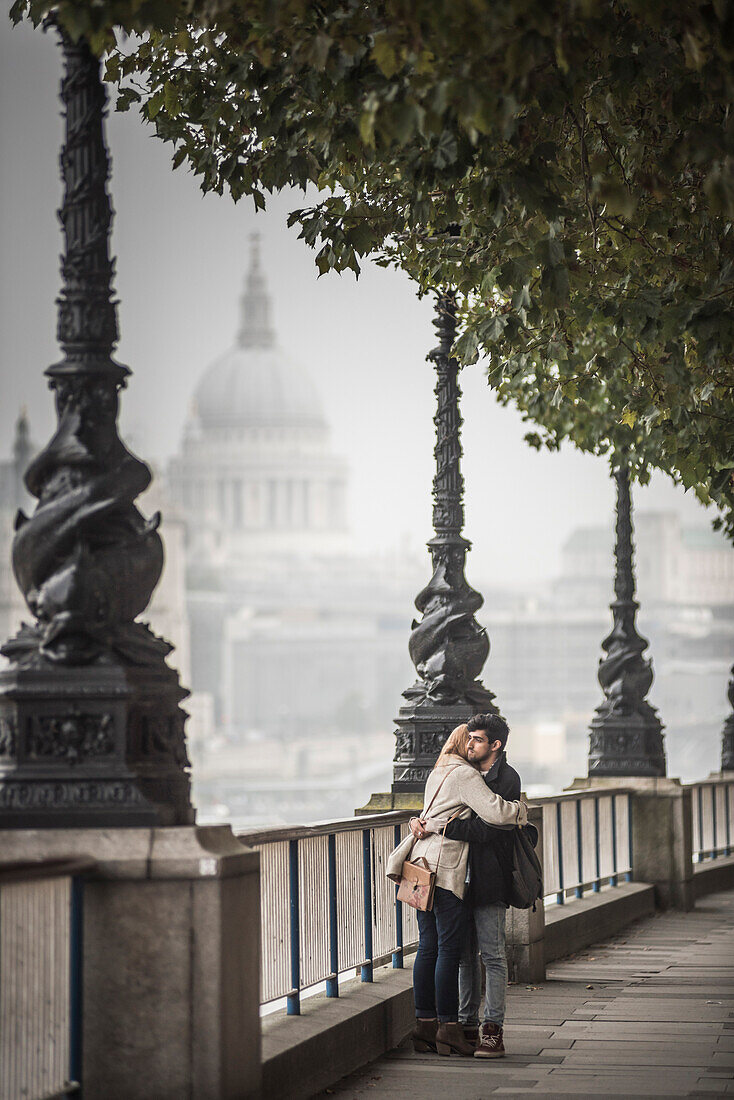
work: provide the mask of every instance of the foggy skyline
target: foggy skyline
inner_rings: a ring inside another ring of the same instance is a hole
[[[251,232],[260,233],[263,266],[272,298],[278,343],[307,370],[319,390],[332,431],[333,449],[347,458],[350,469],[350,516],[357,546],[375,552],[406,542],[419,555],[431,533],[431,484],[434,471],[434,370],[424,357],[435,344],[432,300],[419,301],[406,275],[367,264],[360,279],[332,274],[318,280],[312,251],[285,225],[288,211],[306,202],[298,192],[271,198],[266,213],[256,215],[248,199],[235,206],[227,196],[201,196],[196,179],[183,169],[170,171],[171,147],[159,142],[134,113],[119,116],[111,109],[106,130],[112,160],[113,236],[121,339],[115,357],[134,371],[121,400],[121,431],[135,451],[160,471],[177,449],[194,388],[208,364],[234,342]],[[0,362],[2,457],[8,456],[18,410],[27,406],[34,442],[45,444],[55,418],[42,371],[57,358],[55,300],[61,285],[57,262],[63,244],[56,213],[61,197],[58,157],[63,132],[58,99],[60,53],[54,36],[25,26],[13,30],[7,19],[0,30],[0,182],[3,198],[0,220],[2,356]],[[575,527],[603,524],[610,528],[610,595],[611,599],[613,489],[605,460],[579,454],[569,444],[560,454],[536,453],[522,441],[527,427],[514,410],[498,407],[479,363],[461,373],[466,521],[465,534],[475,544],[466,566],[470,583],[528,587],[557,573],[561,545]],[[658,474],[652,487],[635,489],[636,510],[677,510],[690,522],[709,524],[714,513]]]

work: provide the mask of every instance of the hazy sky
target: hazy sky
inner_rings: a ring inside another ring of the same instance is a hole
[[[203,195],[187,170],[170,171],[170,151],[133,115],[110,114],[107,132],[113,162],[112,191],[116,215],[113,234],[121,339],[116,357],[135,372],[122,399],[122,430],[142,458],[161,465],[176,450],[193,389],[206,366],[233,342],[250,232],[259,230],[280,344],[306,368],[319,387],[333,430],[334,449],[347,456],[351,471],[351,512],[354,531],[363,548],[390,547],[407,535],[416,548],[430,538],[430,491],[433,472],[433,369],[423,358],[435,342],[429,300],[418,301],[411,282],[400,274],[369,266],[357,283],[352,275],[317,278],[313,252],[285,225],[287,212],[303,201],[298,193],[275,197],[266,213],[255,214],[250,202]],[[0,454],[7,455],[18,408],[28,406],[34,440],[45,443],[54,418],[42,371],[57,358],[54,301],[59,289],[58,259],[62,244],[56,213],[62,195],[57,162],[62,132],[58,94],[60,58],[55,36],[5,22],[0,27],[0,435]],[[525,428],[516,412],[497,406],[478,365],[462,372],[467,534],[474,544],[467,572],[471,581],[530,585],[555,573],[563,540],[578,525],[610,522],[614,498],[605,462],[566,449],[559,455],[537,454],[522,441]],[[698,503],[662,477],[635,496],[638,509],[679,509],[690,521],[709,522]]]

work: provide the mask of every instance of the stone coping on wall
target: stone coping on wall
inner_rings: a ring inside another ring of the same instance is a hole
[[[218,825],[127,828],[96,828],[16,829],[0,830],[0,868],[19,861],[38,861],[39,868],[46,861],[84,857],[94,864],[85,875],[90,879],[119,880],[199,880],[228,878],[258,872],[260,854],[244,846],[234,835],[229,825]]]

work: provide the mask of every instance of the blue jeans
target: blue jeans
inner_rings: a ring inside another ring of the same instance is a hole
[[[479,1023],[478,1014],[481,996],[481,976],[479,962],[480,954],[485,967],[486,979],[483,1022],[490,1022],[503,1027],[508,973],[505,939],[506,908],[503,903],[474,907],[468,934],[465,941],[459,968],[459,993],[460,997],[459,1018],[464,1025],[475,1026]]]
[[[468,911],[463,901],[450,891],[436,886],[432,911],[417,911],[419,945],[413,969],[413,979],[416,1017],[424,1019],[438,1018],[439,1022],[454,1022],[458,1020],[458,973],[460,956],[467,938],[468,924]]]

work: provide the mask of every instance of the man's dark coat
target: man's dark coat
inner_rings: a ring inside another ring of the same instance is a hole
[[[508,904],[509,883],[511,878],[513,835],[512,830],[488,825],[473,814],[469,819],[451,821],[446,829],[446,838],[469,841],[469,883],[465,897],[470,905],[475,906],[503,903]],[[484,779],[490,790],[507,800],[518,800],[521,792],[521,782],[518,774],[507,762],[504,750]]]

